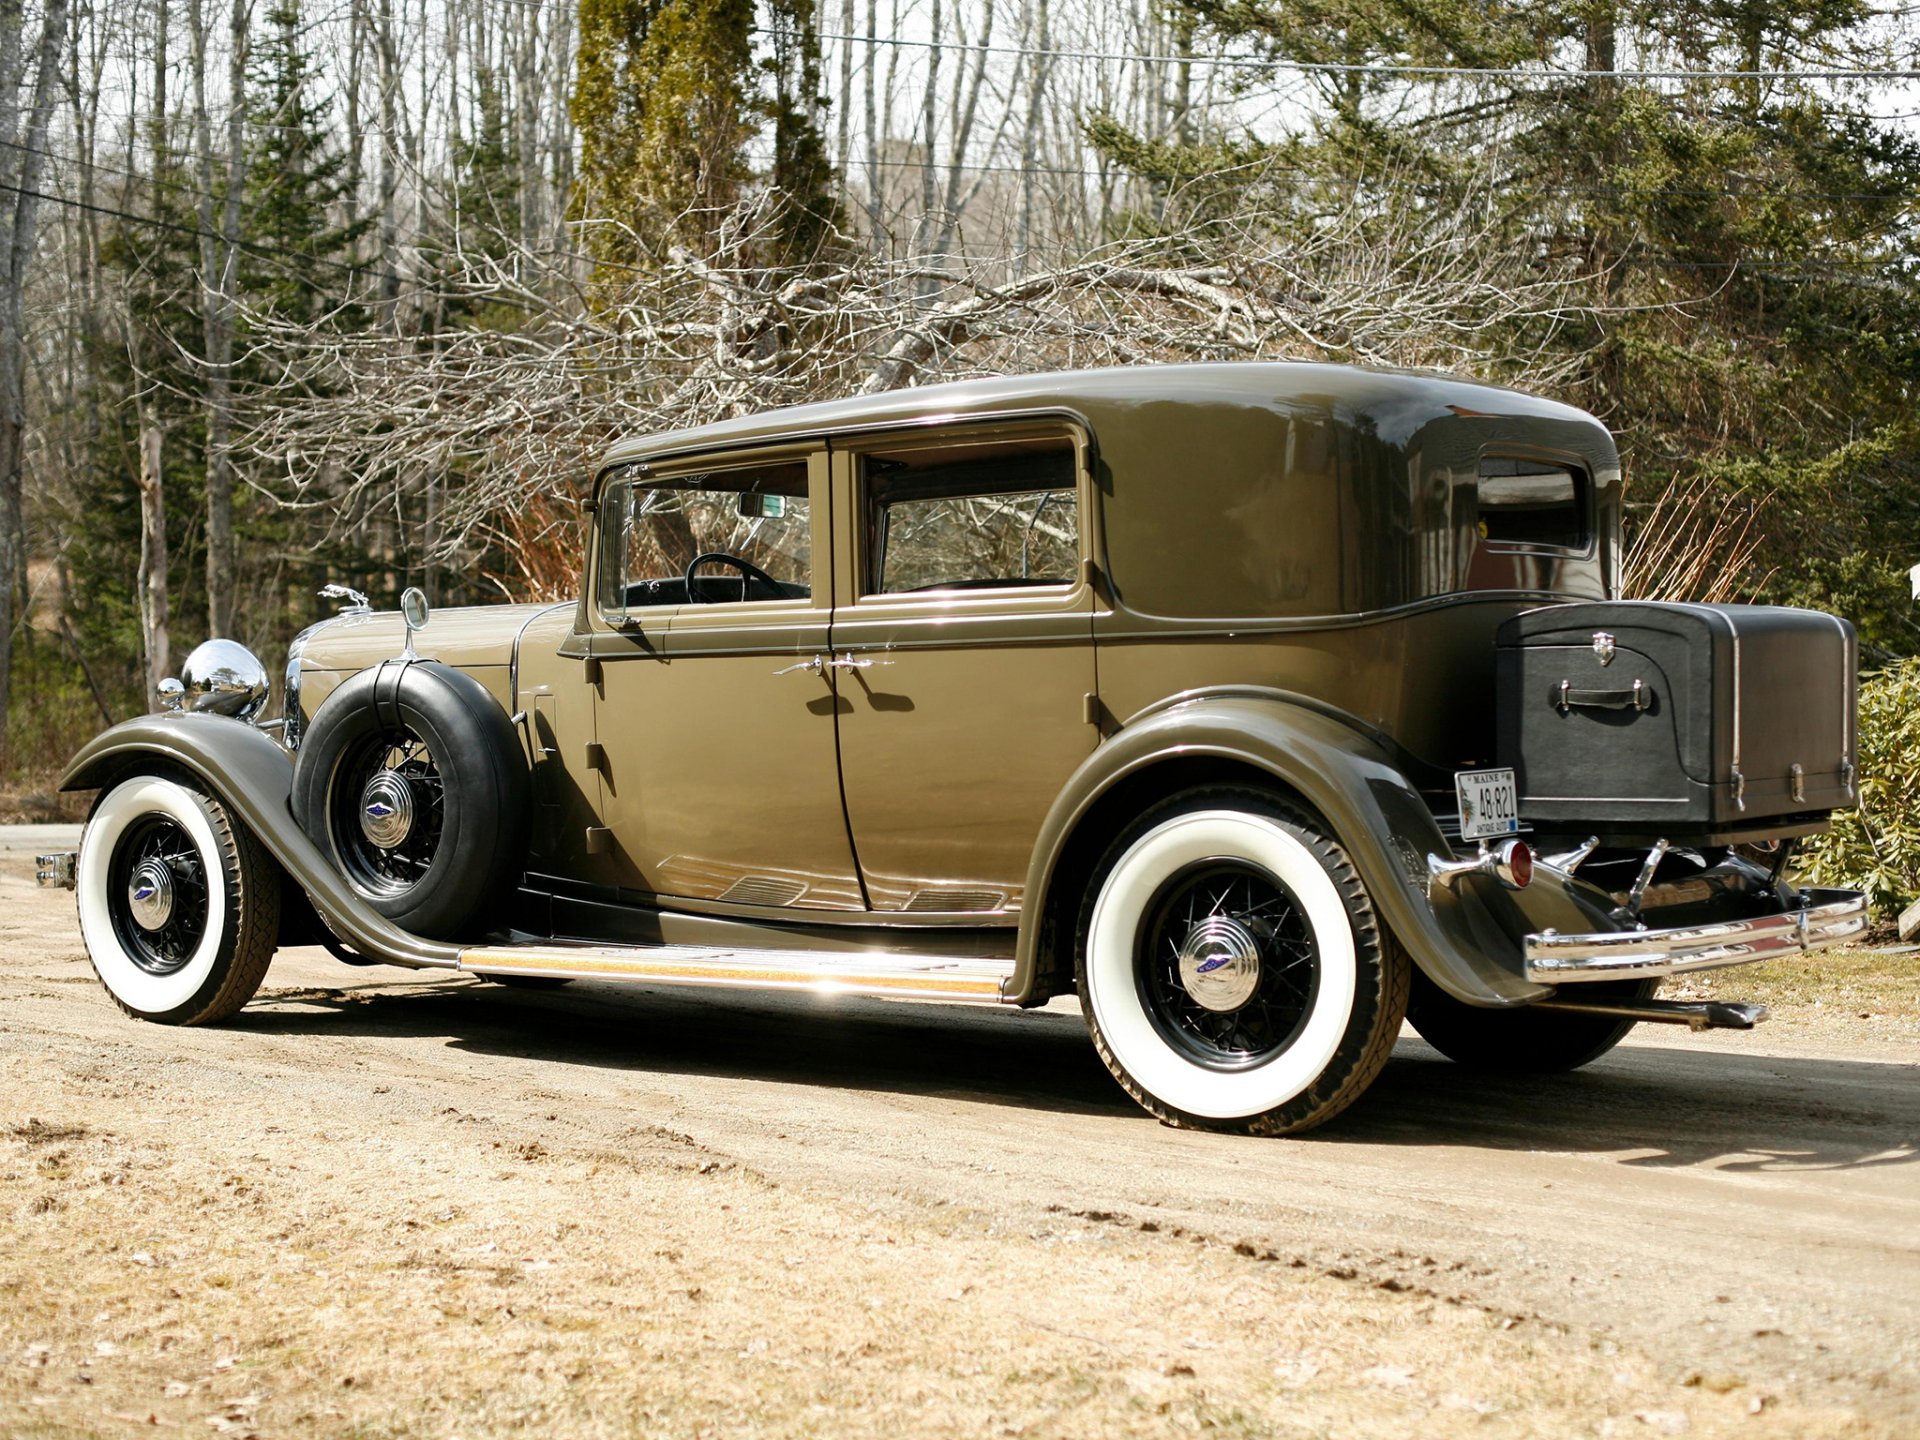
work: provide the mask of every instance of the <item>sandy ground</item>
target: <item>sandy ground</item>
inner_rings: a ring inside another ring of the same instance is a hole
[[[181,1433],[277,1436],[857,1436],[1920,1435],[1920,965],[1914,956],[1846,956],[1817,987],[1794,975],[1719,978],[1718,993],[1789,997],[1754,1035],[1647,1031],[1585,1073],[1518,1084],[1467,1075],[1407,1034],[1371,1095],[1330,1128],[1296,1141],[1249,1140],[1167,1130],[1133,1108],[1100,1068],[1070,1002],[1034,1014],[579,985],[542,995],[287,952],[236,1023],[192,1032],[135,1024],[109,1004],[83,958],[68,894],[33,889],[29,855],[0,852],[0,1435]]]

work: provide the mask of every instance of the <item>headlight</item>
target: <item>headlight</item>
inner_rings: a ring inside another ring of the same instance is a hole
[[[265,708],[270,696],[270,682],[264,665],[240,643],[225,639],[210,639],[194,649],[183,662],[180,678],[184,688],[184,707],[189,711],[223,715],[242,720],[253,720]]]

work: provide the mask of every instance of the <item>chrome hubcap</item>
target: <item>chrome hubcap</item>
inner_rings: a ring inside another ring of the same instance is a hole
[[[163,928],[172,916],[174,908],[174,882],[170,867],[162,860],[151,858],[142,861],[136,866],[129,882],[128,896],[129,910],[136,923],[145,931],[154,932]]]
[[[1213,1012],[1230,1012],[1245,1006],[1258,989],[1261,976],[1260,943],[1250,928],[1230,915],[1209,915],[1193,926],[1178,951],[1178,968],[1182,985],[1194,1002]]]
[[[392,770],[382,770],[370,778],[362,792],[360,824],[366,839],[381,850],[394,850],[405,841],[412,828],[415,810],[412,788],[403,776]]]

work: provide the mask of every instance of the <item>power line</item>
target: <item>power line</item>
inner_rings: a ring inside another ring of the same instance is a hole
[[[1438,78],[1498,78],[1548,81],[1571,80],[1706,80],[1903,81],[1920,80],[1920,70],[1849,67],[1790,69],[1589,69],[1422,65],[1388,62],[1368,63],[1322,62],[1221,55],[1148,54],[1036,47],[820,32],[821,41],[937,51],[953,51],[1018,58],[1037,58],[1153,65],[1194,65],[1228,69],[1334,75],[1369,74]]]
[[[1582,186],[1566,184],[1535,184],[1517,188],[1517,193],[1531,197],[1562,195],[1663,198],[1778,199],[1844,201],[1920,201],[1920,194],[1903,191],[1871,192],[1833,192],[1772,190],[1759,185],[1749,189],[1642,189],[1626,186]],[[1233,175],[1255,178],[1282,176],[1335,181],[1333,176],[1302,168],[1267,168],[1251,165],[1214,170],[1156,172],[1119,166],[1112,170],[1048,166],[999,165],[963,162],[933,162],[936,170],[956,168],[970,173],[1029,174],[1088,179],[1168,179],[1187,181]],[[923,161],[895,159],[871,160],[850,156],[845,163],[851,168],[917,170],[924,168]],[[1350,179],[1339,183],[1359,187],[1365,180]],[[1501,194],[1516,194],[1516,187],[1503,187]]]
[[[144,216],[114,207],[105,206],[0,182],[0,191],[74,209],[100,214],[145,227],[165,230],[199,239],[210,239],[263,256],[275,257],[344,272],[350,276],[363,274],[400,284],[408,283],[403,277],[367,266],[332,260],[281,247],[224,235],[152,216]]]
[[[1758,183],[1747,189],[1717,188],[1671,188],[1641,189],[1637,187],[1534,183],[1521,187],[1502,187],[1500,194],[1539,198],[1554,196],[1635,197],[1650,199],[1757,199],[1838,202],[1920,202],[1920,194],[1903,191],[1832,192],[1805,190],[1775,190]],[[1237,175],[1249,178],[1288,177],[1337,183],[1356,188],[1366,183],[1363,179],[1340,179],[1301,167],[1271,168],[1255,164],[1212,171],[1150,171],[1118,165],[1109,170],[1081,167],[944,161],[935,163],[935,169],[1018,176],[1030,175],[1089,180],[1196,180]],[[125,178],[150,182],[152,175],[58,151],[34,148],[15,141],[0,141],[0,147],[26,151],[71,165],[98,170]],[[920,171],[923,161],[849,156],[845,163],[849,169]],[[223,202],[223,196],[171,178],[167,184],[185,194]],[[164,149],[174,159],[193,160],[198,157],[179,149]]]

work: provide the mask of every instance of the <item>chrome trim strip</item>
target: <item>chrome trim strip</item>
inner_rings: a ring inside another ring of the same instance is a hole
[[[481,974],[518,974],[565,978],[617,979],[662,984],[804,991],[823,994],[853,994],[954,1002],[1003,1003],[1003,987],[1014,971],[1010,960],[790,950],[731,950],[669,945],[640,947],[578,946],[535,944],[481,946],[461,951],[460,969]]]
[[[1826,948],[1861,933],[1867,925],[1866,896],[1852,891],[1815,889],[1802,892],[1808,901],[1806,908],[1745,920],[1671,928],[1567,935],[1549,930],[1524,937],[1524,975],[1531,982],[1546,984],[1661,976],[1756,962]]]

